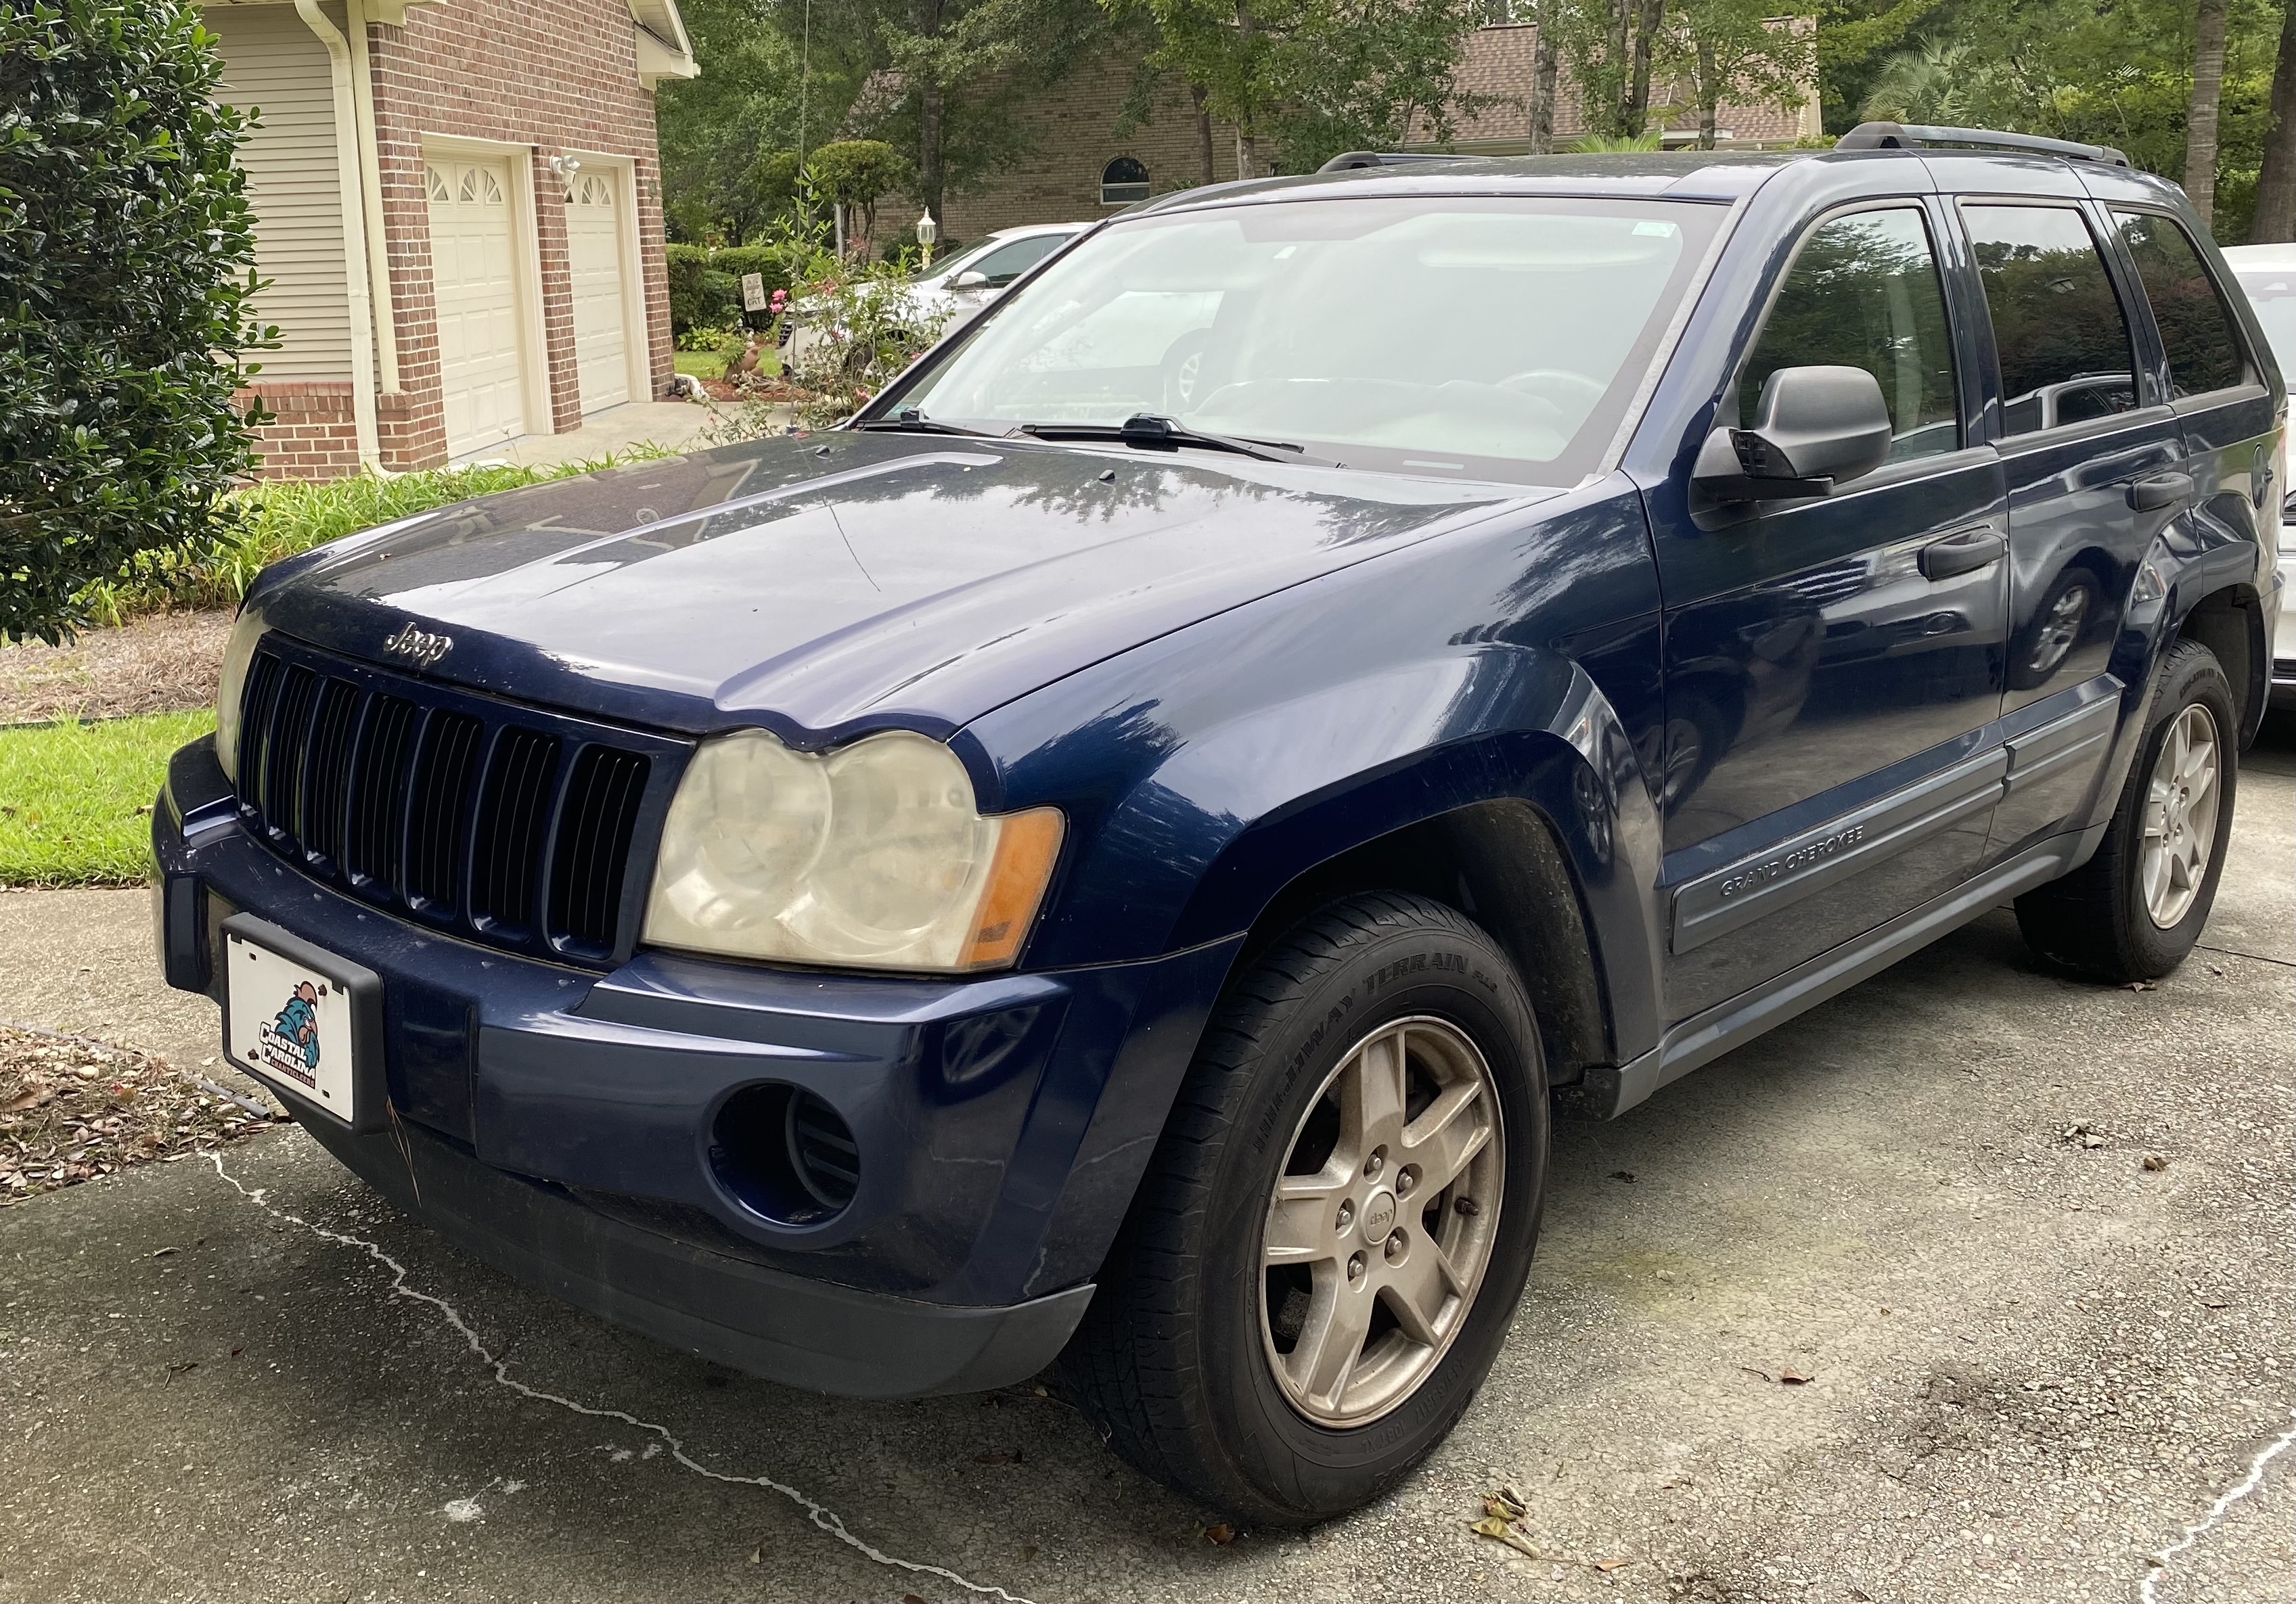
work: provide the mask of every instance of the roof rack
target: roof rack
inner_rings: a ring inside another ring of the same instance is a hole
[[[1841,150],[1916,149],[1931,145],[1957,145],[2044,154],[2128,168],[2132,165],[2124,152],[2116,148],[2003,131],[1943,126],[1906,125],[1886,121],[1871,121],[1860,124],[1839,139],[1834,148]]]
[[[1436,151],[1352,151],[1334,156],[1316,169],[1319,174],[1324,174],[1424,161],[1461,160],[1457,154]]]

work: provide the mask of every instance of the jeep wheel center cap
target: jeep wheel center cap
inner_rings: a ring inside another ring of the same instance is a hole
[[[1365,1239],[1373,1243],[1383,1241],[1393,1227],[1398,1211],[1397,1199],[1391,1191],[1382,1189],[1374,1193],[1366,1203],[1363,1212],[1362,1227]]]

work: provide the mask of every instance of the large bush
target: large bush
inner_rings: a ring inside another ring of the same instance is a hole
[[[213,536],[224,493],[252,461],[248,420],[234,410],[233,393],[250,369],[239,359],[271,337],[250,321],[254,240],[243,174],[234,162],[249,119],[212,99],[223,63],[196,8],[182,0],[8,0],[0,5],[0,636],[53,640],[84,619],[76,595],[138,555]]]
[[[673,333],[681,337],[693,330],[716,331],[733,328],[744,323],[740,290],[740,277],[752,272],[762,274],[767,292],[791,287],[785,255],[767,246],[718,248],[674,243],[666,247]],[[767,320],[761,312],[751,320],[759,327]]]

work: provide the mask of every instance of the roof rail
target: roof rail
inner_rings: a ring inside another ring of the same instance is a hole
[[[1462,160],[1457,154],[1436,151],[1355,151],[1334,156],[1316,169],[1319,174],[1324,174],[1423,161]]]
[[[1906,125],[1886,121],[1870,121],[1860,124],[1839,139],[1834,148],[1841,150],[1912,149],[1932,145],[1956,145],[2045,154],[2128,168],[2132,165],[2124,152],[2116,148],[2003,131],[1943,126]]]

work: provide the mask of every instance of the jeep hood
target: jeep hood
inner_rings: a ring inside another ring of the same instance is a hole
[[[1065,674],[1223,610],[1554,491],[1316,470],[1239,457],[902,434],[843,432],[718,449],[529,487],[386,524],[271,569],[250,599],[267,624],[326,649],[411,668],[384,645],[408,623],[452,642],[422,673],[471,688],[671,729],[698,732],[758,721],[806,745],[890,724],[943,733]]]

